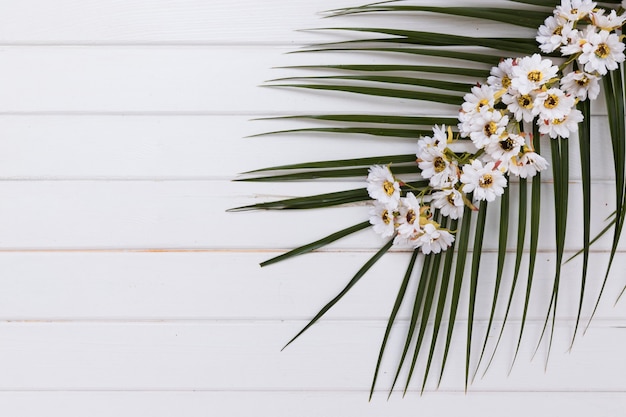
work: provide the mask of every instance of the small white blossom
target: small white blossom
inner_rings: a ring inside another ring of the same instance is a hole
[[[596,6],[596,3],[588,0],[562,0],[561,5],[557,6],[554,13],[570,21],[574,22],[582,19],[588,15]]]
[[[623,62],[625,57],[624,52],[625,45],[619,39],[617,34],[603,30],[598,33],[589,34],[588,42],[582,45],[582,53],[577,60],[584,65],[584,70],[588,72],[596,71],[604,76],[607,71],[617,69],[619,63]]]
[[[503,60],[496,66],[491,68],[490,74],[491,74],[488,78],[488,84],[497,90],[496,91],[504,89],[509,89],[511,85],[511,80],[513,76],[513,65],[516,65],[516,63],[512,58],[508,58]]]
[[[394,211],[396,208],[393,206],[387,205],[376,201],[369,212],[370,216],[369,220],[373,227],[373,230],[383,238],[390,237],[394,234],[395,230]]]
[[[539,119],[537,123],[538,124],[540,133],[549,135],[553,139],[558,137],[569,138],[570,134],[578,131],[578,125],[584,118],[581,112],[577,109],[573,109],[568,115],[561,119]]]
[[[572,96],[567,96],[563,91],[557,88],[552,88],[537,95],[534,105],[539,111],[539,117],[543,119],[562,119],[570,113],[575,104],[575,100]]]
[[[409,192],[405,197],[401,199],[401,203],[399,209],[399,214],[397,218],[397,227],[398,235],[409,238],[421,232],[420,217],[422,206],[413,193]]]
[[[539,112],[539,111],[534,105],[536,95],[533,91],[527,94],[505,95],[502,98],[502,102],[507,105],[508,111],[512,113],[517,121],[531,122]]]
[[[480,112],[481,108],[484,107],[493,108],[495,100],[495,89],[489,85],[473,86],[470,93],[464,95],[464,102],[462,105],[462,111],[470,114]]]
[[[593,24],[600,29],[610,31],[620,28],[626,20],[626,15],[617,15],[616,10],[611,10],[609,14],[605,15],[606,9],[599,9],[590,13],[590,17]]]
[[[519,60],[519,64],[513,67],[513,78],[511,82],[511,86],[522,94],[527,94],[534,90],[539,88],[548,81],[556,76],[558,72],[558,67],[552,64],[551,60],[542,58],[540,54],[535,54],[531,57],[525,57]]]
[[[422,137],[418,140],[416,156],[420,160],[427,153],[431,153],[440,154],[444,152],[447,146],[447,139],[448,139],[445,125],[440,126],[436,125],[433,128],[433,137],[426,136]]]
[[[587,25],[583,30],[575,29],[569,32],[567,41],[568,40],[567,44],[563,45],[560,50],[561,54],[565,56],[581,53],[584,45],[589,42],[588,40],[591,35],[597,33],[597,28],[592,25]]]
[[[536,36],[536,40],[540,45],[540,49],[545,53],[550,53],[564,45],[568,44],[568,35],[573,29],[573,23],[562,17],[557,15],[558,16],[551,16],[546,19],[543,25],[540,26],[538,30],[538,35]]]
[[[400,186],[398,181],[396,181],[388,167],[379,165],[375,165],[370,167],[367,179],[367,190],[370,197],[384,204],[397,204],[400,199]]]
[[[459,191],[454,188],[449,188],[433,193],[432,197],[431,205],[440,210],[441,215],[456,219],[461,218],[463,214],[465,204],[464,203],[463,196]]]
[[[598,96],[600,92],[600,88],[599,77],[595,75],[581,71],[573,71],[564,76],[561,80],[561,86],[567,93],[584,100],[588,98],[591,100],[595,100]]]
[[[462,174],[460,180],[463,184],[462,192],[467,193],[473,192],[475,200],[480,201],[485,200],[489,202],[494,201],[496,197],[502,195],[507,184],[506,179],[500,170],[495,169],[495,163],[491,162],[487,163],[483,166],[479,160],[475,160],[470,164],[464,165]]]
[[[537,173],[546,169],[548,164],[545,158],[535,152],[529,151],[513,159],[509,166],[509,172],[522,178],[527,178],[534,177]]]
[[[475,115],[470,121],[470,129],[469,136],[476,147],[480,149],[482,148],[491,142],[498,141],[500,137],[504,132],[509,120],[507,115],[503,115],[500,111],[490,111],[486,108],[482,108],[480,112]]]
[[[422,232],[413,242],[415,248],[421,248],[421,250],[424,254],[435,253],[439,253],[443,250],[446,250],[454,241],[454,236],[449,231],[437,227],[431,223],[427,223],[424,227]]]
[[[510,160],[520,152],[525,143],[524,137],[521,135],[510,133],[507,137],[495,143],[491,143],[485,147],[486,153],[495,161],[500,161],[502,168],[507,168]]]

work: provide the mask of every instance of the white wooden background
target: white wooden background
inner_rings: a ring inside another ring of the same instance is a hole
[[[330,182],[312,185],[232,183],[238,172],[280,163],[389,153],[389,147],[366,137],[338,140],[331,136],[245,138],[286,125],[250,118],[297,113],[377,111],[410,113],[419,104],[258,88],[266,80],[295,73],[271,67],[308,63],[383,62],[392,58],[379,56],[341,57],[332,54],[312,56],[284,54],[308,43],[339,37],[294,30],[326,26],[332,22],[321,20],[318,11],[359,4],[359,0],[82,0],[0,0],[0,415],[5,416],[373,416],[526,415],[626,416],[626,302],[612,305],[624,283],[625,253],[620,251],[607,294],[589,331],[567,352],[576,310],[579,260],[567,265],[554,344],[548,367],[544,372],[545,348],[530,361],[543,318],[553,263],[551,220],[546,211],[535,297],[526,341],[513,372],[507,376],[520,318],[516,312],[491,371],[463,394],[463,339],[460,333],[440,390],[430,387],[422,398],[414,388],[403,400],[400,392],[385,400],[398,348],[390,350],[378,392],[368,404],[367,392],[384,327],[408,257],[394,252],[381,261],[328,316],[284,352],[279,349],[340,289],[381,242],[367,231],[323,251],[261,270],[258,262],[363,219],[368,209],[357,207],[302,213],[226,213],[225,209],[277,197],[353,188],[359,183]],[[613,200],[604,111],[600,104],[594,112],[594,231],[599,230]],[[595,246],[590,291],[598,290],[610,242],[604,240]],[[492,26],[469,20],[461,27],[467,34],[489,34]],[[578,249],[581,230],[572,221],[567,246],[570,251]],[[579,182],[573,174],[571,216],[578,214]],[[481,283],[481,303],[488,306],[489,273]],[[398,141],[392,153],[412,152],[414,144]],[[485,271],[494,271],[494,251],[484,254]],[[364,16],[359,24],[384,24],[380,17]],[[433,16],[424,28],[440,28],[445,20]],[[397,16],[390,21],[410,28],[410,20]],[[479,313],[479,333],[485,330],[487,315]],[[355,19],[337,19],[334,24],[355,24]],[[551,204],[550,188],[546,183],[545,205]]]

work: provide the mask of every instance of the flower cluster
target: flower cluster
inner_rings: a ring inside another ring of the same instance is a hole
[[[504,193],[510,175],[528,178],[547,168],[548,162],[534,150],[529,127],[534,123],[540,134],[553,138],[568,138],[577,131],[584,115],[575,107],[580,100],[595,99],[599,94],[601,77],[624,61],[624,44],[617,32],[626,20],[626,15],[595,8],[597,3],[587,0],[563,0],[538,31],[537,39],[544,54],[558,50],[567,59],[559,66],[537,54],[521,58],[507,58],[492,68],[486,84],[473,87],[465,96],[458,118],[458,136],[456,141],[450,127],[434,126],[432,137],[420,137],[417,146],[417,164],[422,176],[429,184],[416,195],[408,191],[403,198],[400,183],[387,166],[372,166],[367,180],[369,196],[375,200],[370,219],[375,231],[384,237],[395,236],[394,244],[420,248],[425,253],[438,253],[452,244],[454,236],[432,219],[432,208],[440,215],[455,219],[461,218],[466,206],[475,209],[474,202],[481,201],[491,202]],[[472,152],[456,152],[450,147],[453,143],[467,138],[473,144]]]
[[[376,165],[370,168],[368,178],[368,193],[376,200],[370,212],[370,222],[377,233],[384,237],[392,237],[395,233],[394,244],[401,246],[410,246],[415,249],[420,248],[423,253],[438,253],[450,246],[455,239],[448,229],[441,228],[439,224],[432,219],[429,206],[420,203],[417,197],[411,192],[406,193],[405,197],[400,197],[400,183],[395,179],[387,166]]]

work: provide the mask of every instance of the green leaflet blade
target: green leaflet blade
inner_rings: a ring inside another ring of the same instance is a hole
[[[515,53],[528,55],[537,52],[537,47],[534,38],[518,38],[514,39],[498,38],[483,38],[462,36],[442,33],[426,32],[394,29],[380,28],[338,27],[336,28],[322,28],[319,30],[331,30],[361,32],[388,35],[394,37],[381,39],[349,41],[321,44],[322,47],[335,45],[339,45],[352,43],[365,44],[373,42],[410,44],[414,45],[431,46],[480,46]]]
[[[351,203],[369,200],[371,199],[368,194],[365,188],[346,190],[337,192],[321,194],[304,197],[298,197],[280,200],[272,202],[261,203],[233,208],[228,210],[229,212],[259,210],[281,210],[322,208]],[[406,183],[406,188],[418,188],[425,187],[429,181],[416,181]]]
[[[526,292],[523,311],[522,318],[518,340],[514,357],[511,363],[511,371],[518,356],[525,327],[530,302],[530,298],[533,286],[539,235],[541,198],[541,175],[539,171],[532,179],[531,196],[530,237],[529,262],[527,279]],[[540,136],[538,126],[534,123],[533,130],[533,137],[538,138],[533,142],[536,153],[540,153],[541,141],[539,140]]]
[[[441,90],[467,93],[474,84],[470,83],[465,83],[409,77],[374,75],[338,75],[334,76],[319,76],[291,77],[269,80],[270,83],[277,82],[300,81],[327,81],[344,80],[359,81],[391,84],[401,86],[426,87]]]
[[[250,136],[251,137],[259,137],[280,134],[305,133],[327,133],[350,134],[358,134],[382,137],[409,138],[416,141],[419,137],[428,135],[432,133],[432,130],[407,129],[372,127],[317,127],[315,128],[302,128],[268,132]]]
[[[521,264],[523,256],[527,224],[527,208],[528,204],[527,191],[527,181],[524,177],[519,179],[519,198],[518,221],[517,233],[516,256],[512,281],[506,309],[498,337],[491,355],[483,373],[485,375],[494,359],[502,338],[512,305],[515,292],[518,282],[519,274],[521,270]]]
[[[411,317],[403,350],[402,355],[398,363],[398,366],[390,389],[388,398],[390,397],[396,384],[413,339],[413,335],[419,319],[429,275],[430,268],[432,263],[432,256],[425,256],[417,290],[414,301]]]
[[[367,95],[381,97],[427,101],[457,106],[461,106],[463,102],[463,97],[454,95],[395,89],[349,85],[302,84],[274,84],[269,87],[282,87],[344,92],[350,93]]]
[[[388,64],[372,65],[362,64],[364,65],[312,65],[281,67],[283,68],[294,69],[325,70],[352,71],[367,72],[416,72],[457,75],[469,77],[473,80],[480,79],[486,79],[489,75],[489,70],[455,67],[416,65],[406,65]]]
[[[456,318],[456,314],[459,306],[460,296],[467,256],[470,231],[472,211],[467,205],[464,210],[461,227],[458,240],[456,265],[452,296],[451,301],[449,317],[448,328],[440,373],[438,382],[438,386],[441,382],[447,360]],[[472,196],[468,194],[467,198],[471,200]]]
[[[492,305],[486,332],[480,356],[472,380],[473,381],[477,374],[485,354],[488,341],[495,315],[500,289],[506,255],[509,224],[510,183],[504,190],[504,193],[501,197],[499,236],[497,265],[495,283],[493,292]]]
[[[309,115],[287,116],[265,118],[260,120],[291,119],[305,119],[340,122],[379,124],[425,126],[432,127],[432,125],[441,124],[455,126],[458,122],[457,118],[446,117],[426,116],[422,117],[418,116],[404,116],[382,115],[357,115],[351,114],[347,115],[341,114],[335,115]]]
[[[626,215],[624,198],[626,194],[625,186],[626,182],[625,174],[626,170],[626,128],[624,118],[625,104],[622,71],[626,68],[620,64],[620,71],[616,70],[611,72],[611,76],[604,76],[603,81],[609,119],[609,125],[612,143],[614,163],[616,187],[616,213],[613,240],[608,264],[603,282],[591,315],[586,327],[587,329],[596,312],[603,294],[617,250]]]
[[[387,325],[381,345],[372,383],[370,390],[369,399],[371,401],[374,391],[382,360],[387,343],[389,337],[398,312],[405,297],[407,288],[414,268],[417,257],[420,252],[417,248],[413,253],[402,282],[391,313]]]
[[[288,181],[311,180],[325,178],[353,178],[358,177],[365,178],[368,174],[368,167],[363,167],[359,168],[339,169],[317,170],[300,172],[280,175],[276,175],[236,179],[235,181],[254,182],[269,182]],[[393,170],[395,174],[415,174],[420,171],[414,161],[411,165],[394,165]]]
[[[578,108],[582,113],[584,118],[583,122],[579,124],[579,145],[581,161],[581,178],[583,199],[582,203],[583,207],[583,262],[581,274],[581,283],[579,303],[571,345],[574,343],[577,333],[579,327],[585,293],[590,250],[591,234],[590,230],[591,216],[591,174],[590,170],[591,164],[590,158],[591,150],[591,114],[589,101],[583,101],[578,103]]]
[[[313,325],[348,292],[382,256],[390,249],[393,244],[393,238],[388,243],[383,246],[371,259],[367,261],[349,282],[343,290],[320,310],[309,323],[288,342],[283,348],[284,349],[288,346]]]
[[[265,261],[260,264],[261,267],[276,263],[290,258],[296,256],[311,252],[349,235],[364,229],[370,226],[369,220],[334,233],[314,242],[308,244],[294,249],[288,252]]]
[[[340,9],[334,15],[357,14],[357,13],[380,12],[390,11],[401,12],[428,12],[467,17],[477,18],[501,22],[524,27],[535,29],[543,23],[546,17],[546,13],[532,10],[516,10],[513,14],[509,8],[494,8],[484,7],[480,8],[470,7],[439,7],[417,6],[397,6],[372,5],[368,6]]]
[[[416,342],[414,348],[414,352],[410,368],[407,376],[403,395],[406,395],[413,374],[426,332],[431,310],[435,300],[435,291],[437,286],[440,269],[440,263],[444,253],[438,253],[436,254],[430,254],[427,256],[433,256],[434,258],[428,281],[428,286],[421,314],[420,326]],[[441,222],[441,227],[446,229],[447,225],[447,219]]]
[[[483,200],[480,204],[475,227],[475,235],[472,260],[470,279],[470,285],[467,332],[466,356],[465,371],[465,390],[467,390],[470,372],[471,352],[476,297],[481,256],[482,256],[482,246],[484,234],[487,210],[487,201]]]
[[[441,277],[441,284],[439,292],[439,298],[437,302],[437,307],[434,321],[431,344],[422,383],[421,392],[423,393],[426,385],[433,359],[436,345],[439,338],[439,333],[444,313],[444,309],[448,295],[448,289],[451,277],[452,264],[455,252],[454,241],[453,244],[446,252],[443,270]],[[458,220],[453,220],[449,230],[457,230]]]
[[[331,52],[383,52],[415,55],[430,56],[448,58],[459,61],[467,61],[485,64],[486,69],[498,64],[500,58],[492,54],[484,54],[468,52],[462,52],[442,49],[444,50],[417,48],[368,47],[345,48],[334,47],[332,48],[308,49],[291,53]]]
[[[242,174],[249,174],[272,171],[321,168],[334,168],[358,166],[385,165],[390,164],[415,162],[416,158],[416,154],[406,154],[404,155],[392,155],[352,159],[311,162],[270,167],[246,172]]]

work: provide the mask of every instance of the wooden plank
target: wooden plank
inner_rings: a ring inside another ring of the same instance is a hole
[[[225,322],[211,323],[135,323],[113,324],[73,323],[0,323],[0,365],[4,371],[0,375],[0,389],[5,390],[244,390],[366,390],[369,385],[385,322],[320,323],[282,353],[279,349],[305,322]],[[626,368],[621,347],[626,341],[626,329],[622,322],[592,327],[577,343],[571,353],[564,353],[571,343],[568,329],[557,328],[548,370],[544,368],[545,351],[541,350],[535,361],[529,362],[542,326],[534,323],[527,327],[518,362],[511,376],[506,377],[516,339],[504,340],[491,370],[484,378],[476,380],[471,390],[495,392],[580,391],[589,392],[626,391],[626,384],[623,377]],[[441,387],[443,391],[463,391],[465,343],[462,332],[455,335],[449,360]],[[381,392],[390,385],[396,356],[392,348],[384,363],[380,381]],[[392,335],[391,346],[401,342],[403,332],[401,327]],[[477,325],[476,334],[484,329]],[[440,361],[439,350],[435,360]]]
[[[173,415],[183,415],[187,417],[204,417],[209,413],[232,417],[247,417],[253,414],[266,416],[289,417],[296,413],[302,417],[333,415],[371,417],[385,415],[401,417],[415,416],[416,410],[430,416],[445,416],[457,414],[478,415],[486,417],[500,417],[504,411],[510,417],[525,417],[529,415],[566,415],[570,417],[585,417],[593,415],[619,416],[626,405],[626,396],[623,392],[595,393],[578,392],[572,393],[557,392],[499,393],[495,394],[474,392],[467,396],[462,393],[432,392],[420,397],[412,393],[402,400],[396,395],[386,402],[382,394],[369,403],[364,392],[342,392],[100,392],[18,392],[0,393],[0,407],[13,417],[24,417],[45,414],[54,409],[68,417],[80,417],[87,414],[94,417],[149,415],[153,417],[169,417]]]
[[[30,252],[0,252],[0,320],[9,321],[120,321],[241,320],[252,319],[265,320],[288,319],[306,320],[312,318],[322,306],[340,292],[354,274],[372,255],[366,252],[346,252],[316,253],[264,268],[259,268],[258,263],[275,254],[271,252],[217,252]],[[408,253],[391,253],[384,257],[350,292],[345,298],[328,312],[323,320],[387,320],[409,260]],[[553,254],[540,253],[537,260],[538,268],[528,316],[528,320],[539,321],[545,319],[553,277],[550,271],[555,260]],[[564,325],[572,326],[577,314],[580,283],[581,258],[564,266],[565,280],[561,286],[557,316]],[[626,268],[622,254],[616,258],[613,275],[606,286],[604,298],[594,320],[611,321],[626,316],[626,301],[612,305],[626,282],[619,273]],[[485,253],[482,258],[477,300],[476,320],[485,322],[489,317],[492,301],[495,276],[496,253]],[[513,274],[513,259],[506,265],[496,317],[498,324],[504,316]],[[587,286],[587,300],[583,313],[583,323],[587,322],[603,279],[603,274],[590,274]],[[525,264],[510,315],[511,322],[516,323],[521,317],[526,286]],[[410,300],[416,288],[418,276],[414,276],[398,320],[408,320],[412,308]],[[592,257],[591,272],[604,269],[609,255],[595,253]],[[467,288],[464,287],[459,319],[467,318]]]
[[[262,249],[293,248],[318,239],[367,219],[369,208],[366,204],[323,210],[265,211],[230,213],[226,209],[264,201],[364,187],[363,183],[323,182],[310,184],[292,183],[279,184],[237,183],[225,181],[4,181],[0,186],[0,250],[59,249]],[[593,233],[600,231],[611,211],[614,185],[603,182],[593,183],[594,197]],[[543,211],[539,249],[546,250],[554,248],[552,227],[554,220],[550,207],[554,196],[550,184],[543,186]],[[369,249],[382,247],[383,240],[367,229],[334,244],[331,248],[354,249]],[[581,218],[580,187],[573,185],[570,191],[570,221]],[[488,219],[486,227],[488,231],[484,246],[486,250],[495,249],[498,224],[493,216]],[[580,250],[580,235],[571,228],[565,243],[568,250]],[[606,236],[594,245],[594,250],[603,251],[611,247],[610,237]],[[509,245],[513,247],[516,238],[512,234]],[[491,210],[497,210],[497,204],[491,204]]]
[[[3,43],[71,43],[190,42],[244,43],[248,44],[272,42],[287,45],[297,42],[307,43],[318,40],[312,33],[297,33],[295,30],[329,26],[329,22],[321,19],[323,11],[344,7],[355,6],[366,3],[352,0],[317,0],[304,3],[285,0],[266,0],[262,4],[249,0],[236,1],[216,0],[209,2],[198,0],[185,0],[176,2],[140,0],[109,2],[105,4],[92,0],[76,3],[69,0],[58,0],[54,4],[41,0],[26,0],[18,4],[10,2],[0,2],[0,38]],[[415,20],[414,16],[401,17],[394,13],[393,17],[364,16],[359,19],[332,19],[335,25],[353,25],[364,22],[376,26],[388,24],[391,18],[395,27],[402,25],[409,27]],[[487,35],[493,32],[494,23],[472,19],[465,22],[471,32],[479,31],[480,35]],[[421,30],[439,30],[450,21],[435,15],[422,20]],[[518,35],[528,35],[529,31],[521,29],[508,29]],[[476,2],[458,0],[449,4],[475,5]],[[502,5],[502,1],[483,1],[479,3]]]
[[[168,116],[65,116],[6,116],[0,116],[0,179],[201,179],[234,178],[238,173],[264,167],[293,163],[383,155],[416,153],[416,139],[396,139],[357,135],[317,134],[285,134],[254,138],[248,136],[273,131],[327,125],[306,121],[271,120],[249,121],[253,116],[242,115]],[[595,116],[591,119],[594,142],[592,157],[593,178],[597,181],[614,179],[607,119],[605,116]],[[571,180],[580,179],[578,146],[574,143],[571,147]],[[542,150],[545,157],[550,160],[548,140],[544,140]],[[548,168],[543,177],[549,181],[553,171]]]

